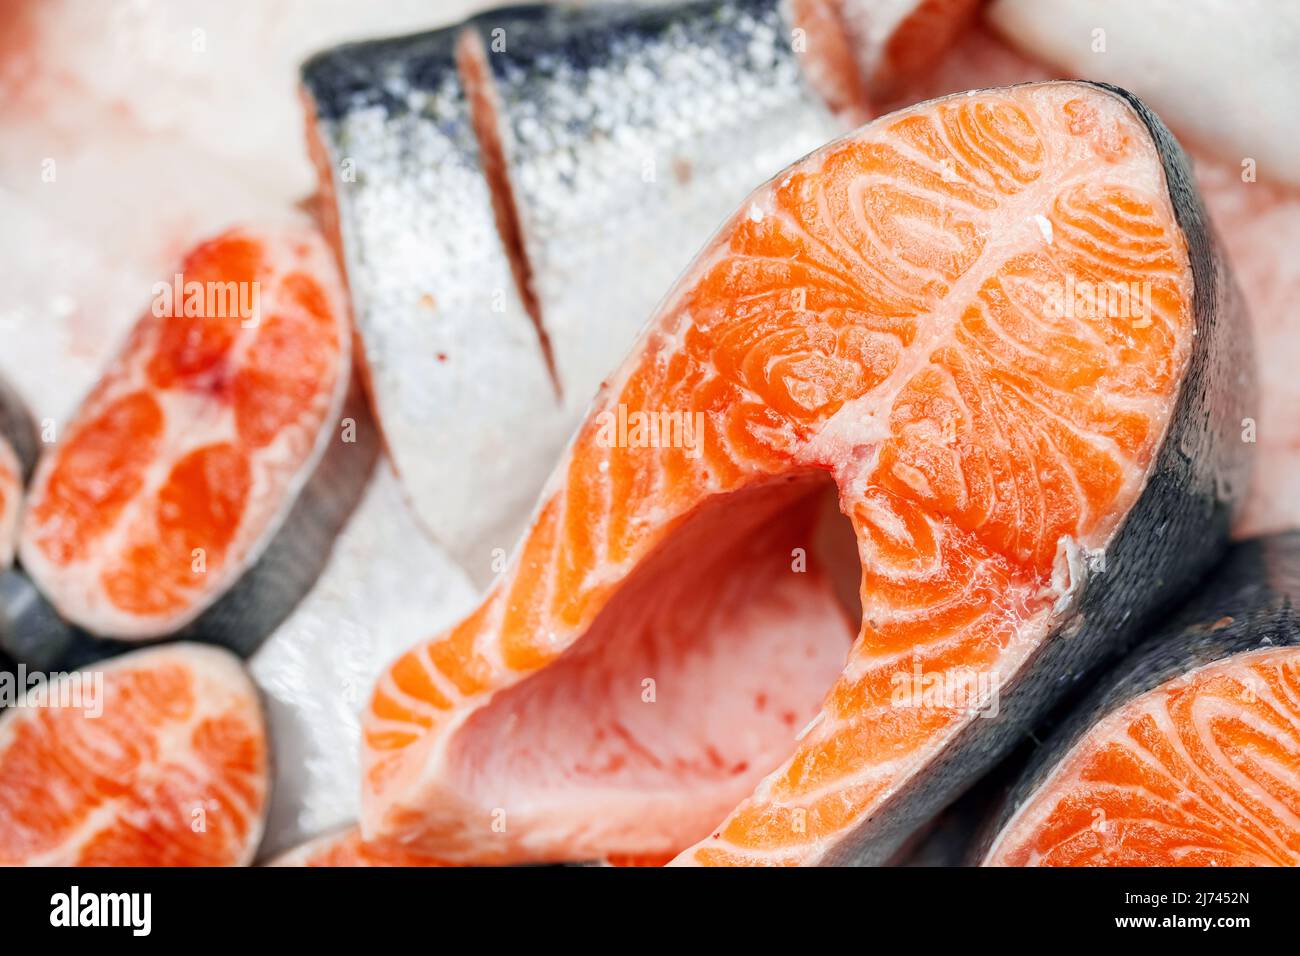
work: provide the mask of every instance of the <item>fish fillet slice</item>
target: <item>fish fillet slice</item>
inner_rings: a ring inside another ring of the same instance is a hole
[[[882,119],[812,155],[751,196],[686,273],[600,396],[545,493],[535,522],[503,579],[463,623],[396,660],[379,681],[364,719],[363,834],[452,860],[537,860],[680,851],[679,863],[792,864],[881,858],[1011,743],[1010,719],[1039,712],[1064,674],[1093,664],[1137,612],[1176,592],[1216,554],[1241,478],[1240,449],[1223,438],[1250,382],[1232,297],[1164,129],[1133,101],[1092,84],[1052,83],[948,97]],[[808,611],[819,583],[790,560],[814,532],[808,516],[819,475],[834,481],[863,563],[861,631],[846,655],[833,626]],[[1144,311],[1080,311],[1059,301],[1067,279],[1146,284]],[[898,681],[920,671],[953,687],[975,674],[983,689],[955,700],[897,702]],[[679,428],[676,441],[640,441],[625,426],[638,411],[701,417],[698,437]],[[762,601],[794,602],[779,646],[764,633]],[[667,708],[643,701],[645,680],[688,692]],[[771,671],[775,646],[803,654],[802,668]],[[990,687],[1003,689],[1002,720],[974,716],[992,708]],[[775,701],[783,719],[773,729],[764,714]],[[1069,624],[1070,638],[1043,640]]]
[[[1300,863],[1300,649],[1263,649],[1216,662],[1151,690],[1097,724],[1028,803],[1020,809],[991,849],[985,865],[1035,866],[1294,866]]]
[[[20,547],[23,565],[63,617],[95,633],[134,640],[168,634],[191,622],[229,588],[266,547],[331,440],[350,380],[351,356],[345,299],[329,249],[315,232],[298,224],[258,229],[238,227],[193,248],[179,268],[181,295],[158,299],[138,322],[123,349],[69,423],[61,426],[58,445],[43,457],[33,479]]]
[[[261,835],[267,795],[267,749],[261,713],[255,690],[233,654],[208,646],[179,643],[122,656],[94,671],[79,672],[47,686],[49,697],[84,706],[35,706],[30,696],[0,717],[0,865],[213,866],[248,865]],[[102,693],[96,705],[85,695],[95,674],[102,675]],[[84,680],[80,699],[66,692],[74,680]]]

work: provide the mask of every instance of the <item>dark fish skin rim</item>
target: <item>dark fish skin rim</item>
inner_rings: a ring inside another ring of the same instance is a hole
[[[22,481],[25,486],[30,479],[40,453],[40,440],[36,423],[28,407],[18,392],[8,381],[0,378],[0,436],[7,440],[19,461],[22,471]]]
[[[1204,585],[1204,589],[1151,638],[1113,668],[1030,760],[975,840],[969,863],[980,864],[1018,809],[1040,789],[1062,761],[1097,723],[1135,698],[1193,670],[1252,651],[1300,646],[1300,624],[1294,603],[1300,595],[1300,531],[1289,531],[1237,543]]]
[[[884,865],[893,861],[908,839],[1005,757],[1074,686],[1094,676],[1170,613],[1225,552],[1231,520],[1247,488],[1251,459],[1240,437],[1241,421],[1255,409],[1254,358],[1244,303],[1194,183],[1189,159],[1165,124],[1137,96],[1109,84],[1072,80],[1051,82],[1101,89],[1125,103],[1148,130],[1159,155],[1177,224],[1186,238],[1193,283],[1192,307],[1195,330],[1189,364],[1181,380],[1168,425],[1142,491],[1106,548],[1106,571],[1088,575],[1068,608],[1049,626],[1048,634],[1001,692],[998,716],[972,719],[932,761],[895,792],[881,808],[827,852],[825,865]],[[975,91],[994,94],[1015,86]]]
[[[99,636],[65,621],[20,568],[12,568],[0,576],[0,666],[6,657],[41,670],[74,670],[125,653],[163,643],[190,641],[221,646],[246,659],[284,622],[311,589],[328,562],[334,542],[359,503],[380,456],[380,440],[355,370],[338,416],[329,427],[333,437],[275,533],[255,561],[213,603],[188,624],[168,635],[142,640],[123,640]],[[355,442],[342,442],[339,437],[339,425],[350,417],[355,423]]]

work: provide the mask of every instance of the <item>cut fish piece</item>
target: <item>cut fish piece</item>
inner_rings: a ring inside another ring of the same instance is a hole
[[[356,826],[351,826],[342,830],[319,837],[280,856],[267,865],[274,866],[331,867],[427,867],[448,865],[433,858],[416,854],[394,847],[383,848],[364,843]]]
[[[904,87],[922,77],[971,23],[980,5],[980,0],[830,0],[837,7],[859,65],[859,71],[866,89],[873,102],[879,103],[895,98]]]
[[[822,61],[837,32],[827,21],[793,17],[785,0],[718,0],[653,7],[608,5],[585,8],[533,5],[488,12],[472,20],[462,41],[462,68],[476,95],[481,140],[499,150],[499,183],[516,222],[528,287],[546,335],[574,427],[607,373],[619,363],[654,307],[700,247],[754,186],[845,129],[823,102],[804,64]],[[809,34],[796,44],[794,30]],[[529,491],[536,494],[545,475]]]
[[[1141,4],[1117,0],[1094,0],[1085,4],[1056,0],[998,0],[987,10],[990,23],[1020,48],[1068,73],[1111,82],[1131,89],[1151,103],[1181,136],[1237,167],[1248,159],[1273,176],[1300,187],[1300,124],[1294,123],[1293,91],[1300,87],[1300,7],[1261,0],[1242,0],[1232,3],[1187,3],[1176,0],[1147,0]]]
[[[381,462],[361,502],[333,547],[328,566],[289,618],[266,639],[249,661],[249,670],[265,700],[273,755],[273,786],[266,833],[259,853],[274,854],[355,819],[359,812],[360,716],[367,694],[385,662],[435,627],[446,625],[472,606],[476,593],[460,568],[419,529],[388,462]]]
[[[137,640],[171,634],[194,621],[261,559],[310,480],[330,483],[343,510],[353,504],[374,459],[373,442],[364,442],[365,423],[341,414],[351,378],[350,339],[343,291],[329,249],[313,230],[297,225],[263,229],[235,228],[194,248],[173,280],[155,286],[155,302],[140,320],[119,356],[62,432],[60,443],[40,460],[32,484],[19,548],[24,567],[63,617],[94,634]],[[332,469],[350,476],[355,492],[320,463],[327,448],[337,442],[348,462]],[[303,593],[300,578],[314,563],[299,568],[281,568],[280,588]],[[318,502],[302,523],[328,524],[335,516]],[[252,614],[247,606],[240,624],[252,629]]]
[[[209,0],[149,0],[128,5],[77,0],[6,0],[0,7],[0,196],[6,227],[0,234],[0,258],[5,264],[0,320],[0,368],[21,392],[39,420],[66,421],[128,333],[154,279],[169,274],[194,239],[290,206],[312,190],[316,175],[303,140],[297,77],[301,60],[322,47],[350,39],[427,29],[461,18],[483,0],[389,0],[381,4],[358,4],[350,0],[296,0],[270,5],[255,1],[216,5]]]
[[[1016,789],[984,859],[985,865],[1086,866],[1294,866],[1300,863],[1300,630],[1293,607],[1300,596],[1300,532],[1238,544],[1202,594],[1163,633],[1118,666],[1062,732],[1051,740]]]
[[[537,518],[501,581],[464,622],[401,656],[379,680],[366,713],[362,834],[453,861],[562,860],[680,851],[678,862],[708,864],[879,863],[1010,746],[1063,689],[1110,654],[1154,608],[1177,598],[1218,555],[1247,474],[1238,422],[1252,399],[1250,348],[1232,281],[1218,256],[1181,151],[1158,120],[1128,93],[1092,84],[1059,82],[958,94],[891,115],[819,150],[752,195],[690,267],[607,385],[543,495]],[[801,543],[813,538],[816,488],[830,478],[856,535],[861,567],[861,629],[847,656],[830,614],[817,612],[815,568],[800,572]]]
[[[372,400],[389,452],[421,522],[480,586],[492,578],[494,550],[506,551],[515,543],[542,478],[557,457],[568,432],[534,327],[513,278],[510,255],[499,235],[481,153],[471,126],[469,99],[455,67],[456,29],[398,39],[351,45],[316,56],[304,66],[302,75],[310,110],[309,135],[329,201],[323,205],[335,213]]]
[[[121,656],[99,669],[57,676],[0,716],[0,865],[222,866],[250,864],[261,834],[267,794],[266,740],[257,694],[235,657],[222,650],[195,644],[176,643]]]

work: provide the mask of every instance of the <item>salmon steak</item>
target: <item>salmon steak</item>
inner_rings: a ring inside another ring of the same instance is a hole
[[[173,279],[155,284],[154,301],[132,331],[124,347],[69,422],[58,426],[58,443],[40,459],[32,483],[19,546],[22,566],[62,618],[95,634],[124,639],[144,639],[175,633],[215,603],[266,550],[336,434],[351,376],[351,343],[343,287],[329,247],[311,228],[297,225],[232,229],[191,249]]]
[[[177,643],[120,656],[99,669],[54,677],[0,716],[0,865],[89,866],[228,866],[250,864],[262,833],[268,786],[267,747],[257,694],[237,659],[226,650],[195,644]]]
[[[1013,791],[984,855],[985,866],[1295,866],[1300,863],[1300,628],[1294,610],[1300,595],[1300,533],[1291,532],[1237,544],[1208,586],[1165,631],[1116,668],[1061,732],[1050,741]]]
[[[1159,120],[1127,92],[1084,82],[1049,82],[949,96],[888,115],[818,150],[752,193],[691,264],[605,384],[542,495],[523,541],[481,604],[459,624],[410,649],[381,674],[363,717],[362,837],[456,863],[672,857],[680,865],[793,865],[888,862],[907,838],[997,760],[1070,683],[1094,669],[1216,561],[1247,477],[1239,423],[1253,386],[1248,333],[1180,148]],[[851,530],[860,571],[850,623],[833,586],[833,567],[813,559],[828,494],[839,504],[831,520]]]

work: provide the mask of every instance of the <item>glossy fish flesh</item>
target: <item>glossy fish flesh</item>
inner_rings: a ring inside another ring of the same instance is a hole
[[[250,864],[262,833],[268,788],[267,745],[257,693],[236,658],[226,651],[197,644],[174,643],[127,654],[92,670],[61,675],[25,694],[18,705],[0,714],[0,865],[87,866],[228,866]]]
[[[1207,586],[1165,630],[1114,669],[1066,727],[1047,744],[1008,800],[983,856],[984,865],[1045,866],[1293,866],[1300,862],[1300,627],[1294,607],[1300,595],[1300,533],[1292,532],[1237,544]]]
[[[755,185],[844,130],[825,102],[804,62],[817,58],[831,39],[815,31],[796,44],[794,6],[774,0],[724,0],[643,8],[632,5],[517,7],[483,14],[469,22],[461,39],[464,70],[482,99],[482,139],[500,151],[501,183],[517,226],[527,284],[551,350],[558,379],[575,426],[607,373],[620,361],[648,316],[696,251]]]
[[[873,103],[879,104],[897,97],[908,85],[922,78],[970,24],[980,6],[980,0],[831,0],[837,7],[856,59],[862,83]]]
[[[5,643],[16,658],[44,664],[103,656],[76,632],[131,641],[179,633],[238,645],[245,654],[295,604],[325,560],[330,543],[360,495],[378,450],[353,378],[346,303],[330,250],[314,231],[297,223],[274,227],[233,229],[192,249],[173,280],[155,288],[156,297],[119,355],[38,465],[30,488],[20,547],[22,565],[58,618],[11,573],[5,584]],[[163,286],[181,290],[192,311],[168,311]],[[243,296],[237,309],[224,299],[207,298],[213,289]],[[73,626],[59,636],[59,619]]]
[[[1178,598],[1219,555],[1248,471],[1239,421],[1252,399],[1250,345],[1234,284],[1218,254],[1181,150],[1157,118],[1123,90],[1088,83],[1054,82],[954,95],[897,112],[817,151],[753,193],[691,265],[612,376],[543,494],[535,521],[500,581],[462,623],[403,654],[380,678],[366,711],[362,835],[455,862],[596,859],[622,854],[678,853],[676,862],[707,865],[881,862],[1011,746],[1065,688],[1129,640],[1147,615]],[[833,484],[862,564],[858,635],[849,647],[813,601],[802,552],[816,531],[810,499]],[[780,630],[793,657],[774,666],[767,603],[788,606]]]

